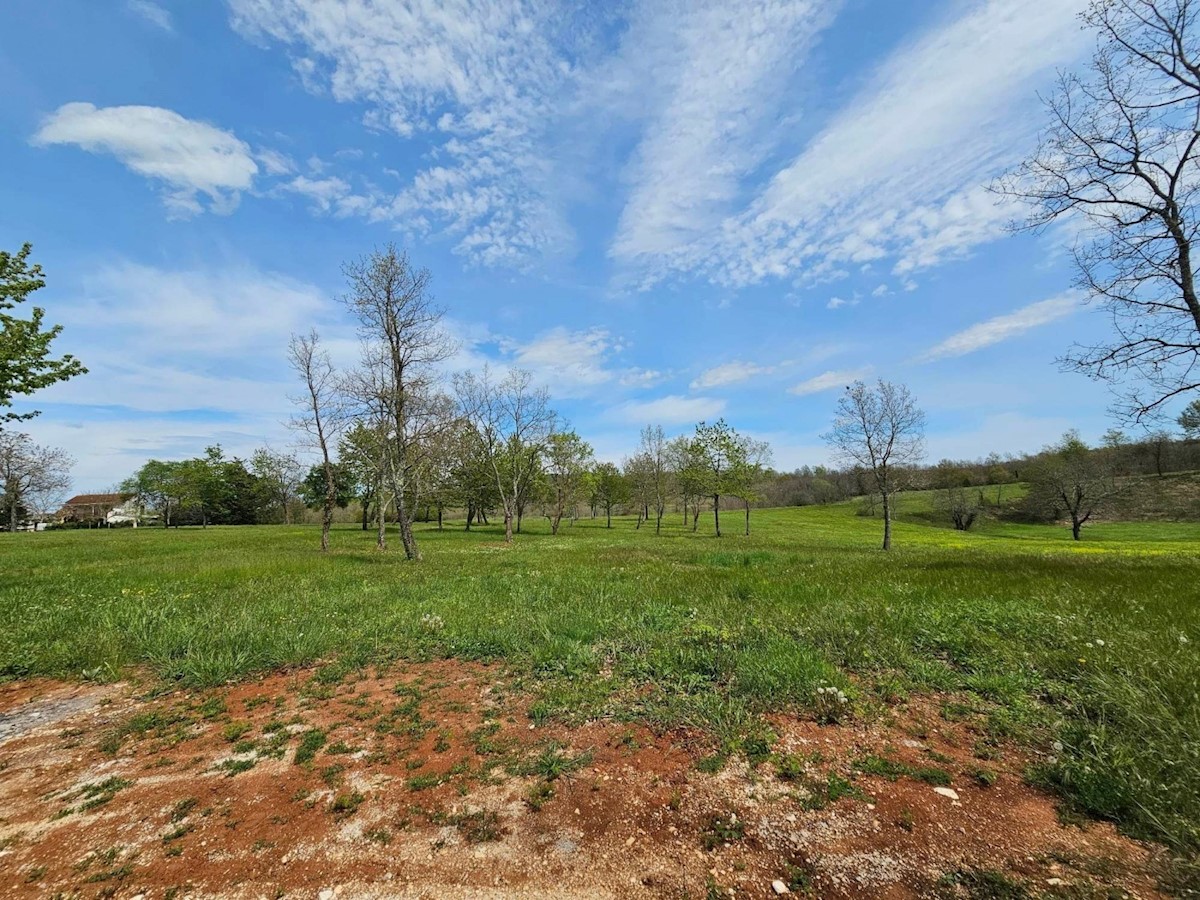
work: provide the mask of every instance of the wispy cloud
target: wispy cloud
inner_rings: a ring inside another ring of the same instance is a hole
[[[1080,308],[1081,295],[1075,291],[1069,291],[1055,297],[1028,305],[1011,313],[989,319],[972,326],[951,336],[919,356],[917,361],[926,362],[966,355],[1019,335],[1034,328],[1055,321],[1071,314]]]
[[[764,366],[752,363],[740,361],[733,361],[709,369],[700,374],[689,386],[694,390],[703,390],[740,383],[759,375],[770,374],[777,370],[775,366]]]
[[[150,24],[168,33],[174,33],[173,19],[167,9],[152,0],[127,0],[126,6],[133,13]]]
[[[1034,87],[1086,50],[1087,39],[1077,26],[1078,0],[982,0],[898,50],[870,76],[863,88],[790,163],[778,172],[745,211],[726,220],[719,229],[670,261],[678,270],[708,272],[718,281],[737,286],[774,278],[828,279],[842,267],[892,258],[897,273],[908,273],[960,255],[998,234],[1010,211],[998,207],[983,188],[995,173],[1025,151],[1036,124]]]
[[[419,232],[442,231],[457,237],[457,251],[478,262],[518,264],[568,243],[570,233],[552,188],[553,178],[543,142],[573,69],[569,62],[571,33],[552,6],[531,0],[490,0],[484,3],[417,1],[403,4],[343,3],[338,0],[230,0],[234,28],[261,43],[278,42],[289,48],[296,72],[308,90],[367,106],[366,125],[407,138],[420,134],[435,145],[434,161],[415,172],[402,192],[369,208],[369,215]]]
[[[830,370],[801,382],[788,389],[789,394],[803,396],[835,389],[842,388],[869,375],[871,371],[869,367],[847,370]]]
[[[248,145],[232,133],[203,122],[188,119],[171,110],[147,106],[123,106],[99,108],[89,103],[67,103],[45,119],[32,141],[39,146],[70,144],[91,152],[111,154],[132,171],[162,184],[164,201],[172,215],[187,216],[204,210],[200,195],[208,197],[208,206],[213,212],[230,213],[238,204],[240,192],[250,188],[259,170]]]
[[[616,418],[631,425],[660,424],[667,426],[691,424],[718,416],[724,411],[726,403],[723,399],[700,396],[695,398],[678,395],[669,395],[652,400],[633,402],[628,402],[615,408],[612,413]]]
[[[831,21],[841,2],[755,0],[738,4],[714,0],[688,3],[643,3],[635,8],[615,61],[603,70],[612,88],[630,92],[622,103],[643,102],[644,132],[627,169],[630,191],[609,253],[622,262],[673,258],[732,212],[745,189],[743,182],[772,149],[771,127],[789,96],[785,88],[819,32]]]
[[[526,342],[503,341],[500,346],[509,354],[509,361],[513,366],[530,371],[538,381],[545,384],[556,397],[580,396],[617,379],[620,374],[610,366],[612,356],[622,349],[621,342],[604,329],[596,328],[580,331],[572,331],[563,327],[555,327]]]

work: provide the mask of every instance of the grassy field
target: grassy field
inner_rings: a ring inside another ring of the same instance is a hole
[[[310,526],[0,534],[0,679],[38,675],[108,680],[129,665],[147,666],[165,681],[205,686],[282,666],[323,661],[330,675],[371,662],[423,657],[503,658],[527,677],[538,698],[529,715],[568,718],[601,713],[703,728],[723,753],[761,753],[772,737],[761,713],[788,709],[825,717],[877,715],[887,704],[915,692],[942,692],[944,716],[977,716],[988,738],[1022,740],[1044,753],[1029,776],[1058,790],[1071,805],[1192,855],[1200,839],[1200,526],[1170,523],[1096,524],[1074,545],[1068,529],[993,523],[966,534],[920,522],[925,497],[906,498],[891,555],[876,549],[881,524],[856,514],[857,504],[754,512],[754,536],[693,534],[674,517],[661,537],[620,519],[611,531],[589,518],[551,538],[544,520],[531,520],[513,548],[503,547],[499,529],[420,531],[426,562],[407,564],[399,551],[376,554],[370,535],[349,527],[334,532],[334,553],[322,558]],[[828,684],[847,692],[851,703],[831,706],[817,689]]]

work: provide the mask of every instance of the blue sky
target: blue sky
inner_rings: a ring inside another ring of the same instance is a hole
[[[37,299],[66,330],[57,347],[82,357],[91,374],[37,395],[43,414],[25,430],[76,455],[76,488],[104,489],[148,459],[194,455],[213,441],[240,455],[265,442],[284,447],[292,379],[283,359],[288,335],[317,325],[340,361],[355,359],[353,331],[338,302],[341,263],[394,239],[434,273],[434,290],[462,347],[453,366],[529,367],[600,456],[619,460],[651,421],[675,432],[718,416],[772,444],[779,468],[826,461],[822,440],[841,386],[858,377],[905,381],[927,412],[930,459],[1035,449],[1075,425],[1093,439],[1109,426],[1106,390],[1053,364],[1070,343],[1104,335],[1108,322],[1070,290],[1069,229],[1013,236],[1003,226],[1015,214],[985,190],[993,177],[1031,150],[1041,118],[1037,92],[1086,59],[1091,40],[1078,26],[1079,0],[802,0],[744,3],[654,0],[584,6],[527,1],[335,0],[8,0],[0,56],[0,245],[12,250],[29,239],[50,280]]]

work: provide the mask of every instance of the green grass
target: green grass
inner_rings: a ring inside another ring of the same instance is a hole
[[[754,512],[754,536],[693,534],[672,515],[660,537],[627,521],[584,520],[551,538],[546,521],[530,518],[513,548],[501,546],[499,528],[419,530],[425,562],[372,551],[373,536],[353,528],[337,529],[329,556],[317,554],[315,528],[285,526],[0,535],[0,679],[35,675],[111,680],[129,665],[146,666],[164,681],[202,687],[286,665],[338,660],[331,677],[368,663],[407,658],[503,659],[526,676],[537,697],[531,717],[572,719],[604,712],[661,725],[691,725],[708,731],[721,758],[737,751],[760,758],[771,739],[760,714],[781,708],[819,714],[823,685],[846,692],[850,716],[869,714],[880,703],[916,692],[950,692],[985,721],[992,735],[1030,741],[1046,754],[1033,775],[1079,808],[1190,852],[1200,846],[1200,586],[1200,526],[1170,522],[1095,525],[1077,545],[1066,528],[987,522],[977,531],[958,533],[928,518],[928,494],[903,498],[892,554],[877,551],[880,522],[857,514],[858,504]],[[736,532],[741,517],[730,513],[726,526]]]

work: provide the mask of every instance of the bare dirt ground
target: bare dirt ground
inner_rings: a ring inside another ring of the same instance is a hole
[[[147,697],[145,685],[83,686],[37,680],[0,686],[0,895],[5,897],[240,898],[772,897],[774,881],[794,895],[820,897],[1021,897],[1017,883],[1034,895],[1069,897],[1155,897],[1152,849],[1119,836],[1110,825],[1061,825],[1052,798],[1024,784],[1019,773],[1029,760],[1014,748],[982,746],[968,723],[947,721],[931,699],[900,706],[889,721],[823,726],[782,716],[773,721],[785,762],[733,763],[713,774],[696,767],[708,750],[697,736],[600,721],[577,728],[531,723],[528,697],[513,689],[502,667],[448,661],[402,665],[326,686],[309,671],[288,672],[214,691]]]

